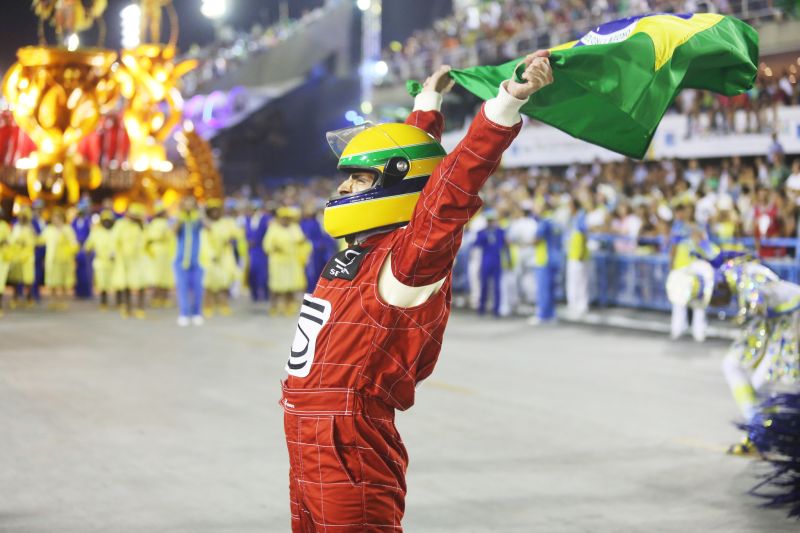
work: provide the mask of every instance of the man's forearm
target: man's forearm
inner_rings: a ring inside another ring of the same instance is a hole
[[[442,95],[434,91],[424,91],[415,97],[414,109],[406,120],[406,124],[417,127],[425,131],[438,140],[441,140],[444,129],[444,118],[440,111],[442,103]]]
[[[450,267],[460,246],[463,228],[482,204],[478,194],[482,186],[499,164],[503,153],[518,134],[521,124],[519,109],[525,102],[511,97],[502,88],[500,95],[483,106],[473,122],[466,136],[452,152],[447,155],[431,177],[418,202],[413,216],[394,252],[392,270],[396,278],[404,284],[413,286],[426,285],[441,280]]]

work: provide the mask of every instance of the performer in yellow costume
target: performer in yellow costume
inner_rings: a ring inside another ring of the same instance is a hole
[[[88,238],[84,245],[85,251],[94,253],[93,266],[95,289],[99,292],[101,309],[107,311],[109,302],[109,294],[112,290],[112,277],[114,269],[114,261],[115,255],[113,235],[113,229],[115,218],[112,210],[106,209],[100,213],[100,222],[92,227]]]
[[[269,258],[269,288],[271,293],[270,306],[270,314],[282,313],[287,316],[293,316],[299,303],[296,298],[297,294],[305,289],[307,281],[304,270],[312,249],[311,244],[303,233],[298,223],[300,216],[300,210],[290,207],[282,207],[277,210],[276,219],[270,223],[263,241],[263,247]]]
[[[112,286],[118,291],[118,298],[121,314],[125,319],[132,313],[134,317],[142,320],[145,316],[144,308],[145,288],[148,284],[145,243],[144,222],[146,214],[144,204],[134,203],[129,206],[125,218],[118,220],[114,225],[113,233],[114,251],[114,269]],[[135,291],[137,295],[136,308],[133,310],[132,295]]]
[[[11,227],[6,220],[2,207],[0,207],[0,318],[4,313],[3,300],[6,288],[6,284],[10,267],[12,250],[9,239],[11,232]]]
[[[234,198],[227,198],[224,203],[224,209],[222,219],[227,226],[230,237],[229,242],[229,246],[230,254],[227,266],[233,279],[230,296],[234,297],[244,280],[245,266],[248,253],[248,247],[244,227],[240,224],[239,213],[239,204]]]
[[[51,220],[38,239],[38,243],[45,246],[45,284],[51,298],[49,308],[62,310],[67,308],[66,298],[68,292],[74,288],[76,270],[75,259],[80,247],[73,229],[70,225],[66,224],[65,214],[62,210],[58,209],[53,212]]]
[[[212,199],[207,202],[206,211],[208,220],[201,236],[201,262],[205,270],[204,285],[206,292],[206,315],[211,316],[216,309],[221,315],[231,315],[231,310],[228,302],[231,289],[235,281],[240,278],[240,272],[236,260],[234,246],[238,245],[241,249],[243,239],[234,219],[222,216],[222,201],[218,199]]]
[[[16,285],[22,285],[26,290],[26,302],[29,307],[33,305],[33,286],[35,274],[35,251],[37,236],[32,223],[32,212],[29,206],[24,206],[20,209],[8,240],[11,248],[11,258],[8,277],[9,284]],[[11,304],[12,308],[16,307],[18,298],[20,294],[15,290]]]
[[[162,203],[158,202],[154,207],[154,216],[145,229],[145,237],[147,249],[151,264],[151,273],[153,290],[152,305],[155,308],[161,307],[166,308],[169,304],[170,291],[174,288],[175,283],[173,265],[176,242],[174,231],[170,226],[166,211]]]

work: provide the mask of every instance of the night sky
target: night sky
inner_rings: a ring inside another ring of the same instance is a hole
[[[433,20],[450,12],[452,4],[451,0],[383,0],[383,41],[402,40],[416,29],[429,26]],[[4,70],[14,61],[17,48],[37,43],[37,28],[38,20],[33,13],[28,0],[4,0],[3,12],[0,18],[0,69]],[[256,21],[265,26],[278,19],[280,3],[287,3],[291,17],[299,16],[304,10],[321,5],[324,0],[228,0],[230,8],[226,22],[239,29],[249,29]],[[184,50],[194,43],[204,44],[212,40],[214,32],[212,23],[200,13],[201,0],[173,0],[179,15],[180,25],[179,47]],[[120,42],[120,12],[131,0],[108,0],[108,7],[104,17],[107,27],[106,47],[117,49]],[[82,38],[92,44],[96,36],[88,34]]]

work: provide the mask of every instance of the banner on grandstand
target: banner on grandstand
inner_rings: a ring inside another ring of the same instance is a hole
[[[757,133],[704,133],[687,136],[688,124],[686,115],[671,113],[662,118],[646,156],[647,161],[669,158],[687,159],[720,158],[736,155],[744,157],[764,157],[773,141],[769,132]],[[624,156],[568,135],[556,129],[540,125],[531,125],[523,128],[516,139],[504,153],[502,163],[504,167],[513,168],[537,166],[564,166],[572,164],[589,164],[594,161],[605,162],[624,160]],[[800,153],[800,106],[779,108],[779,122],[777,126],[778,139],[790,160]],[[448,132],[442,137],[442,145],[451,152],[466,133],[466,129]],[[735,115],[736,131],[745,132],[748,117],[745,111],[738,111]],[[708,130],[708,117],[704,114],[695,120],[695,128],[704,132]]]
[[[523,113],[576,137],[624,155],[640,159],[644,157],[659,123],[670,104],[682,88],[704,89],[730,96],[742,93],[752,87],[758,68],[758,34],[752,27],[733,17],[711,14],[654,14],[627,18],[603,24],[577,40],[552,48],[551,62],[555,83],[537,92],[522,109]],[[494,97],[501,82],[512,77],[521,60],[517,59],[498,66],[481,66],[452,71],[451,76],[461,85],[484,100]]]

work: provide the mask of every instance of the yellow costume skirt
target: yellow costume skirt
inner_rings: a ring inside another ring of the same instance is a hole
[[[148,279],[146,262],[141,258],[117,258],[114,263],[114,267],[112,277],[112,287],[116,290],[121,290],[125,289],[136,290],[144,289],[147,285]]]
[[[112,260],[95,258],[93,262],[93,266],[95,290],[98,292],[108,292],[113,290],[113,283],[114,263]]]
[[[151,260],[151,283],[153,287],[163,289],[169,289],[174,288],[175,284],[173,262],[171,254],[167,253],[165,254],[156,254]]]
[[[4,261],[0,261],[0,294],[1,294],[7,283],[9,271],[10,271],[10,262]]]
[[[45,284],[48,288],[69,289],[73,288],[75,284],[75,278],[76,274],[74,261],[50,261],[45,266]]]
[[[8,275],[8,282],[12,284],[20,283],[24,285],[32,285],[34,281],[35,265],[33,253],[29,259],[19,262],[11,262]]]

